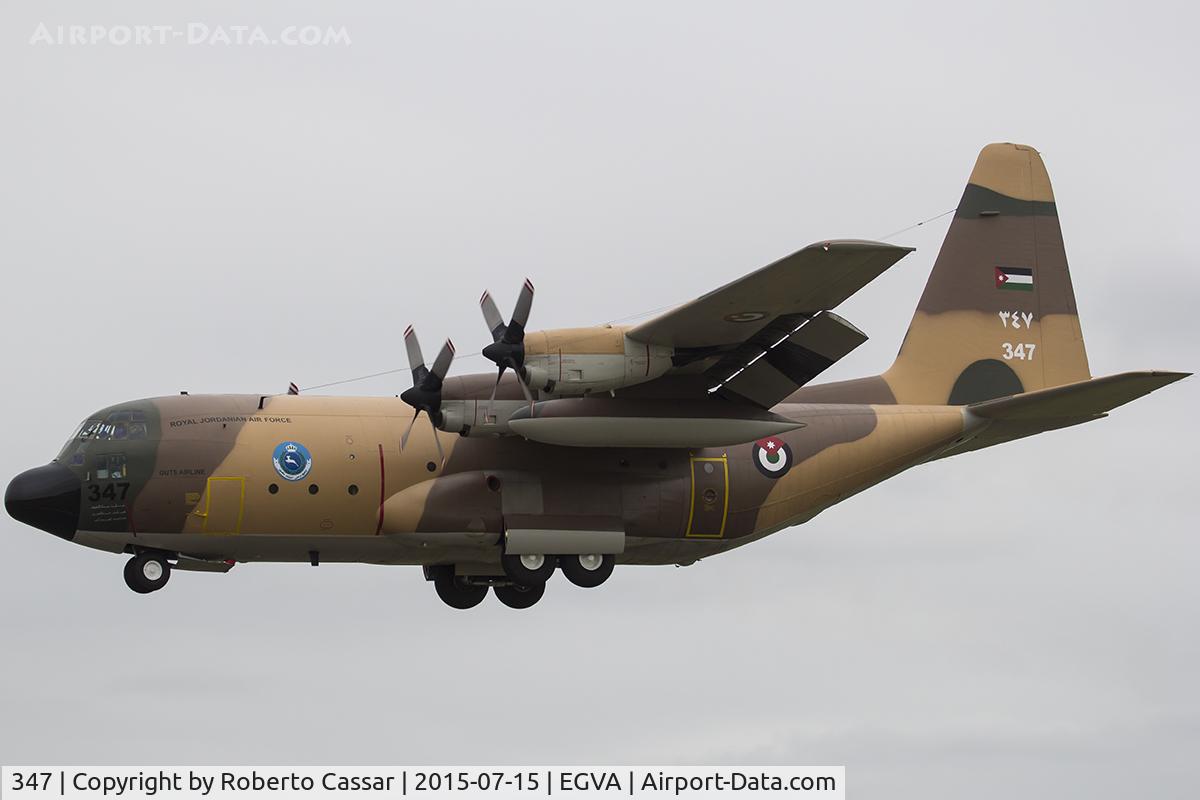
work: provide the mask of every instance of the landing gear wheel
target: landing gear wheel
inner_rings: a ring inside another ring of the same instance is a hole
[[[524,586],[516,584],[503,586],[499,585],[493,587],[493,591],[499,601],[510,608],[521,609],[532,607],[541,599],[545,591],[545,583],[541,583],[534,586]]]
[[[565,556],[560,557],[560,567],[565,577],[574,585],[587,588],[597,587],[606,581],[612,573],[615,565],[615,555],[586,554]]]
[[[506,576],[515,583],[528,587],[533,587],[544,583],[552,576],[557,565],[557,558],[552,555],[531,554],[521,555],[512,555],[506,554],[501,557],[502,566]]]
[[[453,608],[460,609],[469,609],[481,603],[486,596],[488,587],[484,585],[471,584],[462,576],[455,575],[452,569],[439,571],[433,581],[437,594],[442,601]]]
[[[129,588],[140,594],[147,594],[158,590],[165,586],[170,577],[171,569],[169,564],[164,557],[155,554],[144,553],[133,556],[124,567],[124,577]]]

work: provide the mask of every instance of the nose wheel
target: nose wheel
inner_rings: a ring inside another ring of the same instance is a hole
[[[124,569],[124,579],[131,590],[140,594],[147,594],[163,588],[167,583],[170,577],[171,569],[170,565],[164,557],[156,554],[148,553],[141,553],[136,555],[127,562]]]

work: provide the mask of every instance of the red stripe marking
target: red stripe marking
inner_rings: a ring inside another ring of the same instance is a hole
[[[382,443],[378,445],[380,469],[380,494],[379,509],[376,536],[381,533],[384,517],[385,485],[385,461]]]

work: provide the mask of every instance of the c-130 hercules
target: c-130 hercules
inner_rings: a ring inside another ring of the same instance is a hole
[[[139,594],[162,589],[173,570],[224,572],[240,561],[327,561],[420,565],[443,601],[456,608],[475,607],[491,591],[507,606],[525,609],[539,600],[556,568],[575,586],[598,587],[616,564],[688,564],[807,521],[828,507],[917,464],[1092,420],[1188,374],[1150,371],[1091,378],[1050,181],[1039,154],[1027,145],[991,144],[980,153],[897,358],[883,375],[810,387],[809,381],[864,342],[867,336],[831,311],[911,250],[879,242],[843,240],[817,243],[640,325],[526,332],[534,291],[527,281],[507,323],[486,292],[480,304],[493,340],[483,351],[499,373],[447,378],[454,348],[448,341],[428,368],[411,327],[404,335],[414,384],[398,398],[282,395],[182,395],[122,403],[90,415],[52,463],[17,475],[6,489],[5,509],[22,522],[91,548],[129,554],[124,579]]]

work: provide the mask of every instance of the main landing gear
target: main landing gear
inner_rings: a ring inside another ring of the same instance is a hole
[[[581,555],[562,556],[559,560],[559,566],[564,576],[574,585],[586,588],[594,588],[605,582],[613,572],[615,561],[615,556],[608,554],[587,554]]]
[[[124,570],[124,578],[130,589],[140,594],[146,594],[159,590],[165,586],[170,578],[171,568],[164,555],[148,552],[143,552],[135,555],[126,564]]]
[[[437,593],[442,601],[453,608],[460,609],[469,609],[481,603],[487,594],[489,584],[475,582],[467,576],[455,575],[453,566],[438,568],[432,579]]]
[[[541,599],[545,591],[545,582],[531,586],[526,586],[518,584],[504,585],[493,585],[493,591],[497,599],[506,606],[516,609],[523,609],[531,607]]]
[[[558,567],[570,583],[580,587],[591,588],[599,586],[611,576],[615,563],[615,556],[610,554],[586,554],[580,555],[506,554],[501,556],[501,564],[504,574],[499,576],[456,574],[455,565],[438,565],[425,567],[426,578],[432,581],[439,597],[448,605],[457,609],[467,609],[478,605],[484,600],[490,587],[498,600],[510,608],[523,609],[532,607],[544,596],[547,581]]]
[[[516,584],[528,587],[543,585],[552,576],[557,565],[557,557],[550,555],[535,554],[517,555],[506,554],[501,556],[501,562],[505,575]]]

